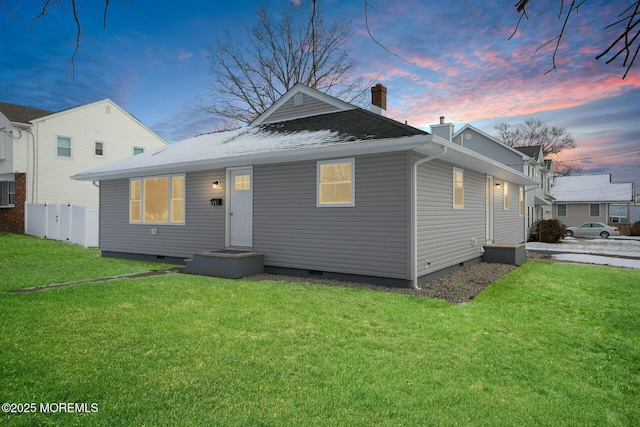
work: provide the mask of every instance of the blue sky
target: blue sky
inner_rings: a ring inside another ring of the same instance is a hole
[[[564,127],[576,138],[577,148],[561,154],[559,160],[578,160],[586,173],[611,173],[614,181],[634,181],[640,188],[640,62],[623,81],[621,61],[608,65],[594,59],[614,33],[603,30],[630,2],[626,0],[587,2],[570,23],[556,60],[558,70],[545,74],[551,67],[551,46],[532,54],[560,30],[555,2],[538,1],[541,5],[555,4],[547,9],[530,9],[531,20],[523,23],[515,37],[509,40],[518,18],[513,1],[469,0],[434,1],[370,0],[380,14],[370,11],[370,25],[379,41],[410,63],[406,63],[377,46],[367,34],[364,19],[364,0],[319,0],[321,12],[327,22],[340,18],[351,19],[352,35],[349,46],[360,65],[357,76],[383,83],[388,89],[388,116],[426,130],[443,115],[459,129],[467,122],[494,136],[494,125],[504,122],[515,124],[533,116],[551,125]],[[202,111],[202,102],[209,102],[208,89],[214,82],[208,70],[207,48],[228,30],[234,38],[243,39],[240,21],[250,22],[261,3],[277,10],[281,1],[197,1],[193,0],[148,2],[112,0],[107,15],[107,26],[103,29],[101,1],[80,0],[79,15],[83,23],[81,45],[76,59],[74,79],[69,63],[75,44],[75,23],[65,0],[43,18],[31,24],[41,2],[10,0],[0,11],[0,50],[0,101],[56,111],[109,97],[171,143],[221,126],[218,120]]]

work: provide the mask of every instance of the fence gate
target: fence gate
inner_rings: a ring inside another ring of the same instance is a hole
[[[45,238],[71,242],[86,247],[98,247],[98,209],[68,204],[25,203],[25,234]]]

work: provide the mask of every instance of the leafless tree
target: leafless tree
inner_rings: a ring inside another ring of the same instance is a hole
[[[563,176],[578,175],[583,172],[583,168],[579,166],[579,164],[575,162],[570,162],[558,161],[554,163],[554,176]]]
[[[604,29],[619,28],[618,36],[610,42],[609,46],[596,56],[597,60],[608,57],[606,64],[610,63],[622,56],[622,65],[625,69],[622,79],[627,76],[633,65],[640,49],[640,0],[629,2],[629,6],[618,15],[618,20],[606,26]],[[534,55],[548,45],[555,45],[552,57],[552,66],[546,73],[557,70],[556,59],[559,48],[570,20],[579,13],[581,7],[586,7],[586,0],[573,0],[569,1],[561,0],[558,6],[558,19],[561,25],[557,35],[549,40],[537,49]],[[523,19],[529,19],[526,6],[541,3],[541,0],[518,0],[515,6],[520,16],[510,39],[516,34]]]
[[[205,106],[206,110],[220,117],[238,122],[249,123],[264,111],[297,83],[331,94],[348,102],[358,103],[364,96],[370,84],[352,76],[358,64],[345,46],[350,36],[350,22],[342,20],[329,27],[325,26],[320,14],[318,2],[314,0],[306,3],[285,5],[276,18],[264,7],[258,10],[255,24],[241,23],[247,36],[247,42],[236,39],[229,33],[222,39],[218,39],[208,52],[210,70],[216,81],[210,89],[211,104]]]
[[[81,45],[82,26],[80,17],[79,16],[79,6],[80,0],[43,0],[40,12],[32,19],[31,29],[37,21],[43,18],[51,12],[56,7],[63,7],[69,9],[73,16],[76,30],[75,47],[73,52],[69,61],[69,66],[71,70],[72,79],[75,75],[75,60]],[[104,0],[103,19],[103,28],[106,28],[107,16],[110,0]]]
[[[502,142],[510,147],[541,146],[545,157],[557,154],[564,150],[575,148],[576,145],[573,137],[563,128],[554,126],[550,127],[539,119],[534,119],[530,118],[523,123],[512,124],[502,123],[495,127]]]

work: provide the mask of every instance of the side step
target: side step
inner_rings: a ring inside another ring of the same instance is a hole
[[[183,270],[186,274],[190,274],[208,276],[235,279],[264,273],[264,253],[248,251],[213,251],[205,252],[195,253],[192,259],[186,259]]]

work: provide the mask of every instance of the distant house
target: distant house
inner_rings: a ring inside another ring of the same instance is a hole
[[[595,222],[608,223],[610,216],[610,204],[633,203],[632,183],[611,183],[611,174],[601,174],[599,175],[582,175],[555,177],[551,195],[555,198],[553,216],[568,226],[577,226],[585,222]]]
[[[25,203],[71,203],[88,207],[98,207],[98,188],[91,183],[71,180],[70,176],[87,169],[100,166],[154,148],[165,146],[166,142],[113,102],[108,99],[58,112],[53,112],[0,102],[0,230],[19,232],[24,232],[24,213]]]
[[[266,272],[341,278],[409,288],[465,264],[480,262],[487,241],[516,245],[524,241],[524,206],[521,189],[536,183],[521,172],[426,132],[297,84],[246,128],[202,135],[75,175],[76,180],[100,182],[100,248],[103,255],[181,263],[195,252],[229,250],[263,253]],[[371,89],[376,111],[386,111],[386,88],[378,85]]]
[[[443,116],[439,124],[430,126],[432,134],[445,138],[460,146],[476,152],[525,174],[537,183],[524,187],[526,210],[526,222],[529,229],[539,220],[552,218],[552,205],[551,186],[553,173],[551,160],[545,160],[541,146],[515,147],[510,147],[491,136],[469,124],[465,124],[461,129],[455,132],[453,123],[445,123]]]

